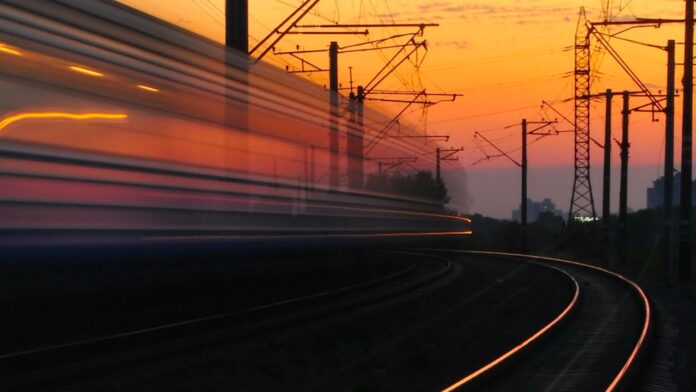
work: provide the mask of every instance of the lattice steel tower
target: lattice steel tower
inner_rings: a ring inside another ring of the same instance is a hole
[[[574,128],[574,180],[569,213],[569,223],[577,217],[596,217],[594,202],[590,178],[590,91],[591,77],[590,70],[591,66],[590,57],[591,50],[590,45],[590,31],[584,8],[581,8],[576,31],[574,51],[575,59],[574,81],[575,85],[574,108],[575,121]]]

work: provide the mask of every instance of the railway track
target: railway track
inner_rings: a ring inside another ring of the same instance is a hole
[[[445,392],[471,390],[538,391],[616,391],[627,386],[644,347],[651,327],[651,313],[649,301],[640,287],[624,277],[605,269],[565,260],[550,258],[491,252],[467,252],[486,257],[514,259],[537,264],[560,270],[572,278],[576,286],[576,294],[560,314],[536,333],[475,371],[442,390]]]
[[[431,256],[412,263],[405,268],[391,274],[348,286],[304,296],[266,304],[228,313],[221,313],[77,341],[66,342],[48,346],[0,354],[0,390],[54,389],[58,385],[64,385],[71,390],[91,390],[111,384],[115,379],[147,376],[186,366],[197,361],[206,361],[219,345],[226,344],[281,329],[293,328],[309,321],[333,316],[393,299],[430,285],[436,285],[458,271],[450,261],[436,256]],[[107,378],[96,384],[94,380],[106,374]],[[138,370],[133,372],[133,365],[138,365]]]
[[[515,390],[611,391],[627,388],[650,330],[650,305],[639,287],[622,277],[605,270],[567,261],[514,254],[436,250],[419,250],[399,254],[418,261],[404,269],[367,282],[235,312],[194,319],[97,339],[0,356],[3,390],[166,390],[186,384],[197,390],[248,390],[250,385],[262,390],[353,390],[367,386],[367,390],[421,390],[426,391]],[[206,385],[196,373],[206,374],[221,363],[229,363],[220,380]],[[237,385],[230,377],[248,377]],[[273,364],[281,371],[268,373]]]

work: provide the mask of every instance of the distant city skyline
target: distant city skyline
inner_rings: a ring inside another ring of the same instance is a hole
[[[646,202],[648,208],[659,208],[663,206],[664,184],[664,175],[654,181],[652,186],[647,188],[646,193]],[[681,178],[681,173],[674,172],[672,192],[674,208],[680,204]],[[696,204],[696,181],[692,181],[691,190],[692,188],[692,204]]]
[[[557,208],[553,200],[549,198],[545,198],[539,201],[530,199],[528,197],[527,202],[528,206],[527,215],[528,222],[531,223],[536,222],[539,218],[540,214],[545,213],[550,213],[554,216],[557,216],[566,219],[567,212],[565,212]],[[521,215],[520,208],[512,210],[512,221],[521,221]]]
[[[453,208],[470,213],[477,213],[499,219],[511,219],[510,212],[520,206],[520,168],[487,168],[474,171],[467,171],[465,176],[460,172],[449,171],[444,174],[450,193],[454,197],[450,204]],[[532,167],[529,173],[529,197],[533,200],[552,199],[558,208],[568,213],[573,167]],[[646,209],[646,189],[663,174],[661,167],[644,165],[640,166],[634,165],[629,168],[629,180],[628,207],[633,210]],[[592,169],[591,176],[594,194],[595,208],[597,216],[601,215],[602,168],[596,164]],[[612,183],[611,210],[612,214],[618,213],[619,175],[619,166],[615,164],[612,168]],[[469,200],[461,197],[463,186],[468,188]],[[500,183],[504,184],[506,192],[497,190]]]

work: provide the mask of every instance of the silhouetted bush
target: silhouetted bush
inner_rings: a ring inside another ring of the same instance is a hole
[[[527,252],[535,254],[561,257],[598,264],[605,249],[602,249],[602,223],[598,221],[567,224],[560,217],[542,213],[537,221],[528,225],[527,230],[528,245]],[[612,216],[610,220],[610,244],[609,257],[611,265],[619,269],[641,274],[657,275],[662,261],[661,241],[663,222],[662,209],[644,209],[627,214],[626,233],[627,233],[625,262],[621,262],[618,256],[619,238],[617,216]],[[471,218],[473,234],[467,243],[469,248],[504,251],[519,251],[521,242],[521,225],[517,222],[489,218],[475,213]],[[675,269],[678,256],[678,231],[675,224],[672,236]],[[696,273],[696,229],[692,233],[692,275]],[[678,222],[678,212],[675,208],[673,212],[672,222]],[[692,219],[696,223],[696,213]]]
[[[414,174],[404,175],[399,172],[395,172],[390,174],[372,174],[368,176],[366,183],[366,188],[371,190],[423,199],[445,204],[450,200],[446,186],[442,180],[438,182],[430,171],[419,171]]]

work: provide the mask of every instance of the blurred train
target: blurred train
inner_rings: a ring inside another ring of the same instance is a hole
[[[416,169],[433,168],[435,146],[417,138],[382,138],[389,117],[366,106],[360,127],[346,112],[347,99],[341,98],[338,117],[330,115],[329,94],[324,88],[266,63],[251,64],[246,55],[233,52],[216,43],[112,1],[92,0],[1,0],[0,5],[0,231],[0,247],[31,247],[39,245],[131,243],[240,240],[256,238],[294,238],[468,235],[469,219],[447,213],[441,203],[397,194],[367,190],[362,185],[366,174],[376,170],[374,157],[420,156]],[[331,183],[331,124],[338,124],[338,182]],[[350,139],[370,146],[369,155],[348,154]],[[400,135],[418,134],[401,125]],[[348,180],[359,177],[360,186]]]

